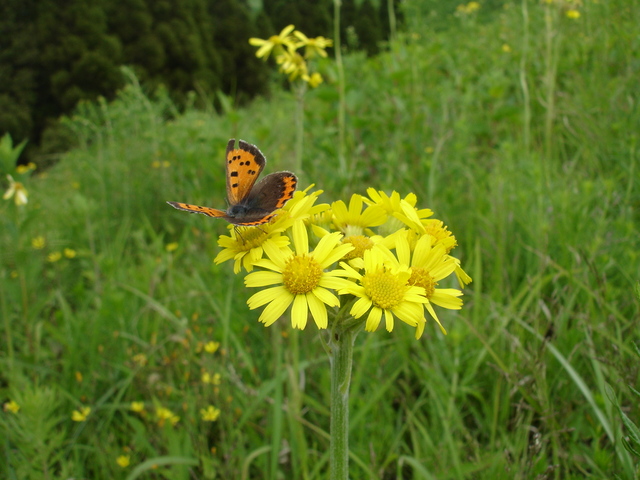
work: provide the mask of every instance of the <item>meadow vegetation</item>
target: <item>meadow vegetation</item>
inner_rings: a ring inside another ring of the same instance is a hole
[[[640,259],[639,89],[640,7],[637,1],[525,1],[434,14],[428,2],[405,1],[405,27],[377,57],[345,53],[345,168],[338,163],[337,71],[332,58],[318,64],[326,82],[305,94],[304,145],[299,186],[323,189],[320,201],[331,202],[371,188],[417,194],[419,206],[431,208],[458,238],[457,255],[474,281],[465,290],[463,310],[441,313],[447,336],[431,321],[419,342],[408,327],[358,336],[351,390],[351,479],[432,479],[637,478],[638,460],[622,442],[640,420],[637,398],[629,387],[640,389],[638,343]],[[230,137],[256,143],[268,158],[266,173],[292,167],[295,100],[293,93],[274,87],[271,95],[238,109],[231,98],[221,96],[222,112],[190,108],[178,111],[164,91],[147,92],[129,72],[129,83],[112,102],[81,103],[65,123],[79,141],[52,169],[34,173],[26,184],[30,203],[0,202],[0,398],[1,478],[319,479],[327,477],[329,366],[314,324],[295,332],[285,320],[264,329],[245,302],[252,293],[229,263],[214,265],[218,236],[226,232],[226,223],[173,210],[165,200],[224,207],[224,149]]]

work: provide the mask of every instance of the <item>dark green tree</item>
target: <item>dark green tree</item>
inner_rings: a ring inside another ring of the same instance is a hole
[[[248,43],[248,38],[260,36],[258,29],[251,19],[248,5],[244,1],[232,0],[217,0],[210,3],[208,11],[213,23],[213,43],[221,58],[221,86],[223,91],[240,99],[247,98],[266,92],[267,88],[268,69],[266,65],[255,56],[255,48]]]
[[[371,0],[364,0],[360,5],[358,9],[358,14],[353,25],[357,34],[361,48],[365,49],[370,56],[378,52],[380,47],[379,43],[385,38],[381,24],[378,11]]]

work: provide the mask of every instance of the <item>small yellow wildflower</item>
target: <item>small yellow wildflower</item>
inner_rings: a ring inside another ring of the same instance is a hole
[[[210,405],[205,409],[201,409],[200,412],[202,420],[208,422],[212,422],[217,420],[220,414],[220,410],[215,407],[211,405]]]
[[[78,422],[82,422],[86,421],[87,418],[91,411],[91,407],[82,407],[78,410],[74,410],[72,413],[71,417],[73,421]]]
[[[165,248],[167,252],[172,252],[178,249],[179,244],[176,242],[171,242],[166,245]]]
[[[333,43],[331,40],[321,36],[314,38],[309,38],[303,33],[297,30],[292,33],[299,41],[296,45],[296,49],[303,46],[305,47],[305,58],[312,58],[316,56],[327,57],[326,48],[331,47]]]
[[[116,462],[121,468],[125,468],[129,466],[130,464],[130,456],[128,455],[121,455],[117,457]]]
[[[143,412],[145,408],[144,402],[138,401],[132,401],[130,405],[130,409],[134,412],[139,413]]]
[[[58,262],[62,257],[62,253],[58,251],[54,252],[52,252],[47,256],[47,260],[48,262],[53,263]]]
[[[295,40],[291,35],[291,34],[295,28],[294,25],[288,25],[277,35],[272,36],[267,40],[256,38],[250,38],[249,43],[253,46],[259,47],[255,57],[267,59],[272,52],[279,54],[283,52],[285,48],[295,48]]]
[[[302,79],[308,83],[311,88],[316,88],[323,82],[323,78],[321,74],[317,72],[314,72],[311,76],[307,75],[303,75]]]
[[[76,251],[70,248],[65,248],[63,252],[65,257],[69,259],[75,258],[77,254]]]
[[[37,168],[35,164],[32,162],[30,162],[26,165],[18,165],[16,168],[16,173],[20,174],[24,174],[36,169]]]
[[[133,356],[133,361],[142,367],[146,365],[148,360],[146,355],[143,353],[139,353]]]
[[[207,353],[214,353],[218,350],[220,346],[219,342],[210,341],[205,344],[204,348]]]
[[[205,371],[202,375],[201,379],[204,384],[208,384],[219,385],[221,382],[221,375],[218,373],[213,374],[213,375]]]
[[[510,53],[512,50],[512,48],[506,43],[502,45],[502,51],[506,53]]]
[[[579,11],[574,9],[571,9],[566,11],[566,16],[571,19],[576,19],[580,18],[581,15]]]
[[[46,240],[45,240],[44,236],[38,236],[34,238],[31,241],[32,248],[39,250],[44,248],[46,244]]]
[[[307,64],[303,57],[295,51],[284,51],[276,57],[276,63],[280,65],[280,71],[288,75],[289,81],[293,81],[300,77],[308,76]]]
[[[6,412],[10,412],[14,414],[18,413],[20,409],[20,406],[14,400],[10,400],[12,401],[6,402],[3,406],[3,410]]]
[[[80,371],[76,371],[75,374],[75,378],[78,383],[82,383],[83,381],[83,376],[81,372]]]
[[[170,410],[168,408],[160,406],[156,408],[156,415],[158,419],[158,425],[163,426],[167,419],[171,424],[175,426],[179,421],[180,417],[176,415]]]

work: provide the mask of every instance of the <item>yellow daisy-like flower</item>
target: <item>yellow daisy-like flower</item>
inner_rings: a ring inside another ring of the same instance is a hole
[[[347,281],[324,270],[349,252],[354,246],[340,244],[341,234],[337,231],[322,238],[313,252],[309,252],[308,236],[304,223],[297,220],[292,229],[295,253],[288,248],[280,249],[269,240],[263,245],[268,258],[259,261],[254,265],[270,270],[251,273],[245,278],[245,285],[249,287],[264,287],[270,285],[277,285],[254,294],[248,301],[249,308],[253,309],[266,305],[259,318],[266,326],[273,324],[292,304],[291,319],[293,328],[304,329],[310,312],[318,328],[326,328],[328,323],[326,306],[335,307],[340,304],[339,299],[328,290],[343,288]]]
[[[378,191],[373,188],[368,188],[367,193],[370,197],[364,199],[366,203],[382,207],[389,217],[389,221],[379,229],[379,233],[385,235],[393,233],[406,226],[416,230],[424,234],[425,232],[422,221],[433,215],[433,211],[427,208],[423,209],[416,208],[417,198],[416,194],[410,193],[403,199],[398,192],[394,191],[390,196],[383,191]]]
[[[133,401],[130,405],[130,409],[134,412],[139,413],[143,412],[145,408],[144,402]]]
[[[294,29],[294,25],[288,25],[277,35],[272,36],[267,40],[256,38],[250,38],[249,43],[253,46],[259,47],[255,57],[267,59],[272,52],[278,54],[283,52],[285,48],[290,49],[295,49],[295,38],[290,35]]]
[[[205,344],[204,348],[207,353],[214,353],[218,350],[220,346],[219,342],[210,341]]]
[[[307,64],[303,57],[296,51],[285,50],[276,57],[276,62],[280,67],[280,71],[288,75],[288,80],[293,81],[299,77],[303,77],[308,75]]]
[[[433,307],[432,303],[447,309],[458,309],[462,308],[461,291],[456,289],[437,289],[438,282],[453,273],[459,265],[456,259],[447,255],[445,247],[440,243],[435,243],[435,239],[429,235],[425,235],[418,239],[415,248],[412,252],[406,235],[398,235],[396,243],[396,254],[400,263],[411,267],[411,275],[408,284],[423,287],[427,301],[423,304],[427,310],[440,327],[441,331],[445,334],[447,333],[439,320]],[[416,333],[416,338],[420,337],[424,329],[424,324],[418,326]]]
[[[69,259],[75,258],[77,254],[76,251],[70,248],[65,248],[64,251],[64,256]]]
[[[322,191],[309,192],[313,185],[302,191],[296,191],[292,199],[280,210],[272,221],[259,227],[249,227],[242,229],[240,235],[237,235],[237,231],[231,226],[231,236],[220,236],[217,244],[223,248],[213,261],[218,264],[228,260],[234,259],[234,273],[239,273],[243,267],[247,272],[252,271],[255,262],[262,258],[264,252],[262,246],[265,241],[270,238],[274,240],[280,248],[285,248],[289,243],[289,238],[280,234],[291,227],[298,220],[306,220],[329,209],[329,204],[322,204],[314,205]]]
[[[91,407],[82,407],[78,410],[74,410],[72,413],[71,417],[73,421],[78,422],[82,422],[86,421],[87,418],[91,411]]]
[[[214,264],[219,264],[232,259],[234,260],[234,273],[238,274],[243,267],[248,272],[252,271],[255,263],[263,257],[263,245],[267,239],[271,239],[279,248],[285,248],[289,243],[289,239],[285,236],[279,234],[282,229],[274,229],[273,224],[267,224],[254,229],[254,227],[243,229],[239,236],[236,230],[231,230],[231,236],[221,235],[218,240],[218,245],[223,248],[214,259]]]
[[[309,38],[303,33],[297,30],[292,33],[299,41],[296,45],[296,48],[305,47],[305,58],[312,58],[316,56],[327,57],[326,48],[331,47],[333,43],[333,41],[322,36],[314,38]]]
[[[221,412],[219,409],[211,405],[210,405],[205,409],[201,409],[200,412],[202,420],[208,422],[212,422],[217,420]]]
[[[376,205],[369,205],[363,210],[364,201],[362,195],[354,194],[350,199],[348,209],[344,201],[337,201],[332,204],[331,208],[334,226],[347,236],[358,235],[362,235],[366,229],[382,225],[387,219],[387,215],[382,208]]]
[[[394,325],[394,316],[408,324],[418,328],[425,323],[423,304],[428,302],[423,287],[408,284],[412,274],[411,269],[406,265],[402,265],[386,247],[378,245],[365,252],[362,262],[364,273],[360,273],[346,263],[342,262],[344,276],[352,278],[357,281],[339,290],[339,294],[352,294],[358,298],[349,313],[357,319],[369,312],[365,327],[366,331],[375,331],[378,327],[384,313],[386,329],[392,332]]]
[[[128,455],[121,455],[117,457],[116,462],[121,468],[125,468],[129,466],[130,464],[130,456]]]
[[[6,175],[9,182],[9,187],[3,196],[3,199],[8,200],[13,198],[16,206],[26,205],[28,202],[28,192],[24,186],[21,182],[16,182],[11,175]]]

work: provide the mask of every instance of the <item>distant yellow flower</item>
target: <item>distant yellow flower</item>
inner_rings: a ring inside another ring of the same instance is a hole
[[[144,402],[133,401],[130,405],[130,409],[134,412],[139,413],[144,411],[145,407]]]
[[[210,405],[205,409],[201,409],[200,412],[202,420],[208,422],[212,422],[217,420],[220,414],[220,410],[215,407],[211,405]]]
[[[75,258],[76,254],[76,251],[70,248],[65,248],[63,253],[65,257],[70,259]]]
[[[165,407],[158,406],[156,409],[156,414],[158,421],[159,426],[163,426],[167,420],[174,426],[180,421],[180,417],[175,415],[172,411]]]
[[[10,412],[14,414],[18,413],[20,409],[20,406],[14,400],[10,400],[12,401],[6,402],[3,406],[3,408],[5,412]]]
[[[178,249],[179,245],[177,242],[171,242],[166,245],[165,248],[167,252],[172,252]]]
[[[566,12],[566,16],[571,19],[576,19],[580,18],[581,15],[579,11],[574,9],[571,9]]]
[[[7,175],[7,179],[9,180],[9,187],[3,196],[3,199],[8,200],[14,198],[15,205],[20,206],[28,204],[28,192],[24,186],[21,182],[16,182],[11,175]]]
[[[296,45],[296,48],[303,46],[305,47],[305,58],[312,58],[316,56],[327,57],[326,48],[331,47],[333,43],[331,40],[321,36],[314,38],[309,38],[303,33],[297,30],[292,33],[299,41]]]
[[[78,410],[74,410],[72,413],[71,417],[73,421],[78,422],[82,422],[86,421],[87,418],[91,411],[91,407],[82,407]]]
[[[205,344],[204,348],[207,353],[214,353],[218,350],[220,346],[219,342],[210,341]]]
[[[58,251],[50,253],[47,257],[47,261],[51,263],[54,263],[58,261],[62,258],[62,253]]]
[[[512,48],[506,43],[502,45],[502,51],[506,53],[510,53],[512,50]]]
[[[26,165],[18,165],[16,168],[16,173],[20,174],[24,174],[36,169],[37,168],[35,164],[32,162],[30,162]]]
[[[139,365],[141,367],[146,365],[148,360],[146,355],[143,353],[139,353],[133,356],[133,361]]]
[[[280,71],[288,75],[289,81],[293,81],[300,77],[308,76],[307,64],[303,57],[295,51],[285,50],[276,57],[276,63],[280,65]]]
[[[471,14],[475,12],[480,9],[480,5],[478,2],[472,1],[465,5],[465,4],[458,5],[456,8],[456,13],[459,14]]]
[[[121,468],[125,468],[129,466],[130,464],[130,456],[128,455],[121,455],[117,457],[116,462]]]
[[[269,240],[264,245],[265,251],[269,259],[258,260],[254,265],[270,270],[251,273],[245,277],[245,285],[249,287],[264,287],[270,285],[278,285],[259,291],[247,300],[250,310],[266,305],[258,320],[268,326],[272,325],[292,304],[291,319],[293,328],[305,329],[310,311],[318,328],[327,328],[328,320],[326,306],[334,307],[340,304],[339,299],[328,290],[344,287],[346,281],[324,271],[331,265],[353,249],[353,246],[339,244],[342,236],[338,231],[321,238],[314,251],[310,253],[307,231],[303,222],[299,221],[294,224],[292,230],[295,252],[288,248],[280,249]]]
[[[277,35],[272,36],[267,40],[256,38],[250,38],[249,43],[253,46],[259,47],[255,57],[267,59],[272,52],[279,54],[283,52],[285,48],[294,48],[295,40],[291,35],[291,32],[295,29],[294,25],[288,25]]]
[[[323,78],[321,74],[317,72],[316,72],[311,75],[312,76],[306,75],[305,75],[301,78],[308,83],[311,88],[316,88],[323,82]]]
[[[202,375],[201,379],[203,383],[207,384],[220,385],[221,381],[221,375],[218,373],[213,374],[213,375],[205,371]]]
[[[76,371],[75,374],[75,378],[78,383],[82,383],[83,381],[83,376],[81,372],[80,371]]]
[[[44,236],[36,236],[38,237],[34,237],[31,241],[31,244],[34,249],[42,249],[45,247],[46,243]]]

